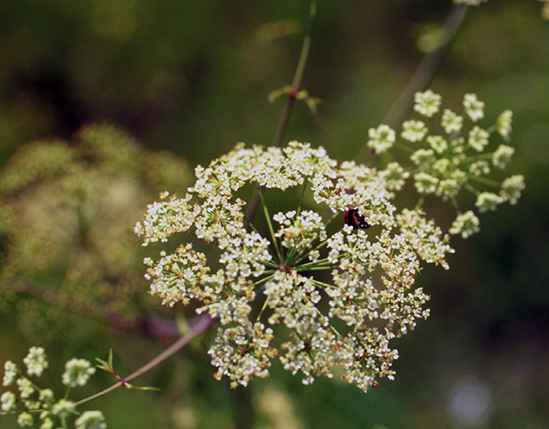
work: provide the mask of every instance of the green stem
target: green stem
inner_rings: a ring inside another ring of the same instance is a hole
[[[484,177],[469,174],[466,176],[470,179],[479,183],[485,184],[485,185],[494,187],[499,188],[500,184],[500,183],[494,180]]]
[[[327,245],[327,243],[326,241],[322,241],[312,250],[319,250],[323,247]],[[309,256],[310,252],[306,254],[305,254],[301,257],[295,261],[295,265],[299,264],[300,262]],[[326,259],[318,261],[317,260],[316,264],[323,264],[325,260],[326,261],[330,262]]]
[[[304,39],[300,56],[294,75],[290,92],[286,101],[286,103],[273,138],[272,147],[279,147],[286,129],[289,118],[300,87],[304,70],[308,56],[316,14],[316,2],[313,0],[311,4],[309,29]],[[252,219],[259,203],[259,198],[256,191],[250,201],[248,210],[246,214],[246,219]]]
[[[339,216],[341,212],[340,211],[336,211],[336,213],[334,213],[326,223],[325,226],[326,227],[332,222]]]
[[[317,280],[313,280],[313,283],[318,286],[319,286],[323,289],[334,289],[337,287],[334,285],[322,282]]]
[[[397,125],[401,123],[413,104],[413,98],[415,93],[424,89],[428,84],[432,78],[443,56],[460,27],[466,15],[468,8],[465,4],[459,4],[454,6],[443,27],[441,37],[441,41],[439,47],[425,56],[399,98],[393,105],[382,122],[394,128]]]
[[[260,311],[260,312],[257,317],[256,321],[260,321],[262,316],[264,312],[267,307],[269,299],[269,296],[267,296],[263,305]]]
[[[316,14],[316,1],[311,1],[309,28],[304,40],[299,60],[294,75],[291,88],[274,137],[272,143],[272,147],[278,147],[282,140],[284,134],[287,127],[287,123],[289,118],[298,93],[309,52],[311,40]]]
[[[400,96],[390,109],[381,123],[388,125],[393,129],[402,122],[408,113],[413,103],[414,94],[419,91],[423,90],[428,84],[432,78],[438,65],[451,42],[457,33],[465,17],[468,7],[462,3],[454,6],[444,25],[441,34],[441,41],[439,47],[425,56],[419,65]],[[359,161],[363,160],[369,151],[365,147],[361,153],[355,158]]]
[[[407,145],[397,141],[398,142],[395,142],[394,146],[408,153],[414,153],[417,149],[412,148]]]
[[[493,157],[493,152],[489,153],[486,153],[470,156],[466,158],[462,161],[462,164],[466,164],[481,160],[485,160],[490,159]]]
[[[258,189],[258,193],[263,209],[264,213],[267,223],[271,236],[273,244],[279,261],[282,261],[282,255],[281,251],[278,246],[278,242],[276,237],[274,231],[271,221],[270,215],[262,193],[261,189]]]
[[[297,266],[293,267],[297,270],[296,271],[300,272],[312,270],[317,271],[322,270],[326,270],[335,268],[335,266],[328,260],[326,259],[315,262],[310,262]]]
[[[124,379],[115,384],[109,388],[87,398],[81,400],[75,403],[75,406],[79,406],[105,395],[123,386],[147,372],[158,365],[162,362],[176,353],[196,337],[206,332],[216,321],[209,314],[205,314],[201,316],[197,322],[188,333],[177,341],[148,363]]]
[[[465,183],[464,187],[470,192],[475,195],[478,195],[480,192],[471,185],[469,183]]]

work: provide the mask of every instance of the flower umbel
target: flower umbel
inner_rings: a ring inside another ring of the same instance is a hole
[[[23,360],[23,361],[27,367],[27,374],[32,375],[41,376],[44,369],[48,368],[48,363],[45,355],[43,347],[31,347],[27,356]]]
[[[434,195],[452,203],[457,212],[457,219],[449,230],[450,234],[461,234],[464,239],[480,230],[478,218],[471,212],[462,213],[457,198],[463,188],[475,194],[476,206],[480,212],[495,210],[498,205],[507,202],[515,205],[524,187],[524,179],[522,175],[516,175],[504,181],[501,185],[493,179],[485,177],[492,172],[490,164],[502,171],[509,163],[515,151],[509,144],[501,144],[495,150],[488,152],[491,136],[497,133],[507,143],[511,134],[512,112],[507,110],[499,115],[494,125],[486,129],[474,124],[484,117],[484,103],[478,99],[476,94],[468,93],[463,98],[464,115],[459,115],[448,109],[443,110],[440,123],[446,135],[430,135],[429,130],[422,121],[407,121],[403,123],[401,137],[409,142],[408,151],[413,152],[410,159],[416,167],[404,172],[413,177],[416,190],[424,196]],[[431,119],[438,111],[443,98],[429,90],[423,93],[416,93],[414,110]],[[382,176],[389,177],[389,171],[381,171]],[[464,117],[469,122],[470,130],[464,122]],[[492,186],[487,191],[481,187]],[[399,147],[403,147],[404,143],[399,143]],[[418,206],[422,204],[421,199]]]
[[[419,92],[415,94],[414,102],[415,101],[414,109],[422,115],[426,117],[431,117],[439,111],[439,107],[441,103],[442,98],[439,94],[435,94],[432,90],[428,90],[423,93]]]
[[[395,131],[386,125],[381,125],[376,129],[373,128],[369,130],[369,137],[368,146],[378,154],[385,152],[390,149],[393,145],[396,139]]]
[[[17,366],[9,360],[5,363],[4,386],[16,385],[18,390],[19,402],[16,394],[10,391],[4,392],[1,396],[1,412],[7,414],[19,413],[17,421],[20,427],[34,427],[36,418],[40,420],[38,424],[41,429],[59,427],[68,427],[68,420],[80,414],[76,409],[76,403],[67,399],[68,391],[63,399],[58,399],[50,388],[41,388],[23,374],[19,372]],[[88,361],[81,359],[72,359],[65,364],[65,372],[62,377],[63,384],[72,387],[85,385],[95,370]],[[27,375],[40,377],[44,369],[48,367],[47,358],[43,347],[31,347],[28,354],[23,360],[27,369]],[[95,411],[86,411],[76,421],[76,427],[84,429],[106,429],[102,413]],[[24,407],[23,410],[18,409],[18,404]]]
[[[102,411],[86,411],[76,420],[75,425],[76,429],[106,429],[107,425],[104,421],[104,417]]]
[[[428,311],[421,308],[429,298],[420,289],[412,290],[421,261],[447,266],[444,255],[452,251],[441,231],[418,210],[406,211],[398,216],[391,200],[408,175],[396,162],[381,172],[348,161],[339,165],[321,148],[314,149],[307,144],[292,142],[285,148],[245,147],[242,143],[207,167],[196,167],[196,183],[182,199],[164,194],[162,202],[151,204],[144,218],[135,228],[136,233],[144,237],[144,244],[166,240],[175,233],[186,233],[187,241],[170,254],[162,251],[158,260],[145,259],[152,294],[160,297],[166,305],[198,303],[197,313],[207,312],[221,323],[214,346],[208,351],[217,370],[216,377],[228,376],[232,386],[247,385],[252,378],[268,378],[272,358],[279,356],[284,368],[294,374],[301,373],[307,385],[320,375],[331,377],[337,366],[345,379],[366,391],[378,376],[392,378],[394,373],[390,368],[399,353],[390,347],[390,341],[414,328],[417,319],[427,317]],[[253,219],[245,219],[242,187],[252,184],[261,197],[261,209]],[[283,191],[298,197],[294,208],[270,214],[270,200],[277,201]],[[395,139],[394,131],[382,126],[370,134],[378,151]],[[368,231],[342,223],[343,214],[351,208]],[[218,250],[207,254],[194,249],[201,240]],[[284,334],[287,338],[277,350],[271,340]],[[258,314],[252,311],[253,304],[263,305]],[[313,210],[303,209],[306,200]],[[333,227],[337,218],[340,227]],[[328,309],[319,303],[328,302]]]
[[[3,386],[9,386],[13,384],[16,380],[18,376],[18,371],[17,367],[14,363],[10,361],[6,361],[4,367],[5,373],[4,371]]]
[[[66,362],[65,367],[65,371],[62,376],[62,383],[70,387],[82,386],[86,384],[92,374],[93,375],[95,372],[95,368],[91,366],[90,362],[84,359],[78,359],[74,358]]]

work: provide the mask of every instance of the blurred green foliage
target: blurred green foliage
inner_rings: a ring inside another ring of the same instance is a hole
[[[143,149],[124,132],[107,125],[92,125],[81,130],[74,142],[54,141],[40,141],[21,146],[5,165],[0,175],[0,206],[2,249],[1,292],[3,308],[7,309],[9,302],[18,309],[19,329],[30,339],[46,344],[55,339],[84,341],[96,332],[82,321],[82,315],[101,320],[133,321],[145,310],[144,281],[139,274],[143,253],[130,227],[139,220],[146,205],[162,191],[168,189],[184,191],[186,185],[190,184],[191,171],[184,160],[167,153],[151,153]]]
[[[185,192],[189,178],[187,165],[206,164],[239,142],[269,145],[284,102],[267,103],[268,94],[291,82],[308,14],[309,2],[284,1],[102,0],[9,0],[0,2],[0,159],[2,163],[0,226],[3,282],[0,361],[21,359],[30,345],[51,343],[53,358],[102,356],[111,345],[125,374],[159,354],[165,344],[92,317],[114,311],[130,318],[147,311],[173,318],[178,309],[166,313],[147,300],[140,243],[130,229],[161,190]],[[541,4],[533,0],[494,0],[472,9],[430,84],[456,110],[465,92],[476,92],[485,103],[490,121],[504,109],[514,110],[513,144],[517,149],[512,168],[526,176],[527,187],[520,204],[483,215],[480,234],[466,242],[455,238],[450,272],[427,268],[417,283],[432,295],[432,316],[398,344],[397,377],[365,395],[341,382],[321,381],[307,388],[278,367],[269,382],[256,382],[247,390],[229,391],[227,383],[214,381],[205,351],[209,339],[199,341],[143,379],[143,385],[162,386],[162,392],[116,392],[92,405],[104,409],[111,428],[276,428],[284,414],[296,428],[445,428],[449,427],[542,428],[549,426],[548,364],[549,322],[549,207],[546,189],[549,178],[549,25],[540,18]],[[452,6],[450,0],[338,1],[319,0],[317,24],[302,86],[323,101],[315,118],[304,104],[295,108],[285,137],[323,145],[335,159],[352,159],[364,149],[368,129],[378,125],[399,95]],[[461,423],[449,412],[455,386],[469,378],[490,390],[492,407],[487,421],[472,426]],[[435,213],[444,225],[454,213],[437,208]],[[128,135],[115,128],[87,125],[104,121],[130,131]],[[97,390],[108,384],[108,378],[100,376]],[[3,427],[15,427],[15,422],[5,417]]]

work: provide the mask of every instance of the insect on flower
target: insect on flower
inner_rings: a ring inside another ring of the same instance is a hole
[[[359,214],[358,210],[351,206],[344,213],[344,223],[354,228],[355,229],[362,228],[366,229],[370,227],[370,224],[368,224],[363,216]]]

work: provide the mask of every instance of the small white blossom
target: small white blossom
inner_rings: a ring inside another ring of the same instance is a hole
[[[295,211],[291,211],[287,213],[279,213],[272,218],[284,226],[275,233],[275,237],[282,238],[282,246],[293,249],[297,251],[303,251],[312,247],[313,243],[326,240],[326,233],[322,217],[314,211],[302,211],[294,220]]]
[[[42,404],[38,401],[30,400],[23,401],[23,402],[25,406],[28,411],[35,411],[41,408]]]
[[[403,122],[402,126],[403,130],[401,134],[402,138],[403,138],[411,142],[415,142],[420,141],[424,138],[428,131],[426,125],[421,121],[413,120]]]
[[[39,393],[39,401],[45,404],[53,404],[55,400],[55,397],[52,390],[50,389],[41,389]]]
[[[514,175],[504,180],[502,184],[501,193],[503,197],[507,200],[513,205],[517,203],[521,195],[521,191],[525,189],[524,178],[522,175]]]
[[[86,411],[80,416],[79,416],[75,423],[75,429],[106,429],[107,427],[103,413],[100,411]]]
[[[463,102],[463,105],[467,114],[473,122],[476,122],[484,117],[484,102],[478,100],[476,94],[465,94]]]
[[[31,381],[25,378],[22,377],[17,379],[16,383],[20,392],[20,396],[23,400],[24,399],[28,398],[34,393],[35,389]]]
[[[459,192],[463,181],[460,181],[455,178],[447,178],[439,181],[438,186],[436,191],[436,195],[442,196],[443,202],[451,198],[456,196]]]
[[[395,131],[386,125],[381,125],[377,128],[371,128],[369,131],[369,137],[370,139],[367,143],[368,147],[374,150],[378,154],[385,152],[393,146],[396,140],[396,135]]]
[[[471,210],[466,212],[458,215],[456,219],[453,223],[449,231],[450,234],[461,234],[462,238],[467,238],[476,233],[480,231],[480,222],[477,216]]]
[[[444,128],[445,132],[448,134],[456,133],[461,131],[463,124],[463,117],[458,115],[449,109],[445,109],[442,115],[441,124]]]
[[[0,398],[0,401],[2,405],[1,408],[2,412],[6,413],[15,409],[16,405],[16,397],[14,393],[9,391],[5,392],[4,392]]]
[[[489,142],[489,133],[485,130],[477,126],[476,126],[469,132],[468,145],[476,150],[476,151],[481,152],[483,151],[485,147]]]
[[[426,140],[429,145],[436,153],[441,154],[445,152],[448,148],[448,144],[447,142],[443,137],[439,136],[428,136]]]
[[[27,371],[28,375],[32,375],[41,376],[44,369],[48,368],[48,364],[44,349],[41,347],[31,347],[27,356],[23,360],[23,361],[27,367]]]
[[[52,414],[59,417],[59,418],[64,419],[68,417],[75,412],[75,406],[74,402],[64,399],[60,399],[57,403],[53,404],[51,411]]]
[[[450,268],[445,261],[445,257],[447,253],[452,253],[455,251],[448,245],[448,238],[443,236],[441,229],[434,224],[434,221],[427,221],[421,211],[404,209],[401,214],[397,216],[397,220],[403,231],[406,239],[418,254],[420,258],[429,263],[441,263],[445,269]]]
[[[408,172],[397,161],[380,170],[349,162],[338,164],[322,148],[314,149],[308,144],[292,142],[284,149],[239,144],[229,153],[195,170],[196,181],[183,199],[163,194],[161,202],[152,204],[134,231],[144,237],[144,245],[157,241],[166,241],[174,234],[187,234],[193,237],[171,253],[161,251],[159,260],[144,258],[152,295],[159,295],[165,305],[193,304],[199,314],[206,312],[221,323],[214,343],[209,351],[216,378],[229,377],[231,387],[247,386],[253,378],[268,378],[272,359],[278,357],[285,370],[302,376],[303,384],[310,384],[319,376],[333,377],[337,367],[343,378],[365,391],[376,382],[376,377],[393,378],[392,364],[399,354],[388,343],[414,329],[418,318],[426,318],[430,312],[422,308],[429,298],[421,289],[412,289],[422,261],[447,267],[446,256],[453,252],[447,235],[419,209],[397,211],[392,200],[411,174],[422,201],[427,193],[455,203],[462,188],[476,192],[479,211],[491,210],[504,201],[516,202],[524,186],[522,176],[514,176],[505,182],[499,195],[478,190],[472,185],[490,183],[480,176],[490,173],[489,155],[482,153],[488,144],[489,133],[478,126],[463,131],[463,118],[447,109],[443,112],[441,123],[447,135],[429,135],[425,122],[413,120],[403,123],[401,138],[422,146],[409,157],[413,164]],[[369,130],[368,146],[379,155],[396,143],[396,132],[385,124]],[[479,230],[479,220],[472,211],[458,215],[449,232],[466,238]],[[429,118],[439,111],[441,97],[430,90],[415,96],[415,110]],[[253,185],[259,193],[262,208],[245,219],[245,202],[236,196],[250,194],[241,188]],[[484,105],[473,93],[464,97],[465,112],[474,122],[482,118]],[[507,163],[512,151],[509,146],[501,146],[492,157],[493,164],[500,167]],[[290,336],[274,342],[275,330],[268,325],[284,325]],[[297,198],[297,206],[290,207],[278,197],[287,190]],[[251,306],[261,295],[265,298],[258,318]],[[215,246],[215,252],[194,250],[193,243],[199,249]],[[318,271],[331,274],[319,276]]]
[[[51,417],[46,417],[42,419],[42,423],[39,429],[53,429],[54,427],[54,422]]]
[[[450,159],[446,158],[438,158],[432,165],[432,170],[437,173],[438,177],[446,177],[450,175],[451,175],[455,168]]]
[[[65,366],[65,370],[62,376],[62,383],[70,387],[84,386],[92,375],[95,373],[95,369],[88,360],[74,358],[66,362]]]
[[[512,129],[512,122],[513,112],[509,110],[506,110],[499,115],[496,122],[497,130],[499,134],[503,137],[505,141],[509,141]]]
[[[491,210],[491,211],[495,210],[498,205],[504,202],[504,198],[496,194],[489,192],[481,192],[477,197],[475,204],[476,207],[478,207],[481,213]]]
[[[31,428],[34,424],[33,416],[30,413],[26,412],[22,412],[18,417],[17,422],[20,427],[25,428]]]
[[[8,360],[8,361],[5,362],[4,367],[5,373],[4,371],[3,386],[9,386],[13,384],[16,380],[18,376],[18,369],[16,365],[12,362]]]
[[[418,112],[422,115],[426,117],[431,117],[439,111],[439,107],[441,103],[442,98],[439,94],[435,94],[432,90],[428,90],[422,93],[418,91],[414,97],[415,104],[414,105],[414,110]]]
[[[492,161],[493,165],[501,169],[504,169],[510,161],[512,156],[516,150],[510,146],[504,145],[500,145],[497,149],[492,156]]]
[[[474,175],[477,176],[486,175],[490,173],[490,168],[488,162],[483,160],[481,160],[472,163],[469,168],[469,172]]]
[[[215,345],[207,352],[212,358],[212,364],[218,368],[215,378],[220,380],[223,375],[228,376],[231,381],[231,387],[235,388],[239,384],[246,387],[252,378],[267,378],[269,373],[270,359],[276,355],[276,350],[269,346],[273,336],[272,328],[265,329],[264,324],[257,323],[253,326],[249,322],[244,326],[238,326],[233,328],[219,329]]]
[[[419,149],[412,154],[410,158],[416,165],[423,169],[429,169],[436,162],[436,158],[434,150],[430,149]]]
[[[397,162],[392,162],[387,165],[385,170],[380,171],[379,175],[387,182],[387,188],[390,190],[394,190],[396,191],[401,190],[404,185],[406,179],[409,177],[410,173],[404,171],[403,167]]]
[[[450,148],[452,153],[458,155],[458,156],[463,155],[467,148],[466,145],[466,140],[461,136],[459,136],[459,137],[451,139],[449,143],[450,143]]]
[[[414,175],[415,185],[418,192],[422,194],[429,194],[434,193],[437,189],[439,181],[436,177],[424,172],[421,172]]]

